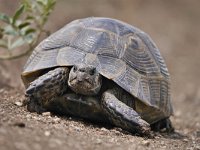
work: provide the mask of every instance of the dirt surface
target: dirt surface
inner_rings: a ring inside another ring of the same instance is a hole
[[[65,24],[75,19],[91,16],[99,16],[110,17],[125,21],[140,28],[149,34],[158,46],[165,60],[171,75],[172,95],[172,101],[175,112],[171,119],[175,129],[175,133],[170,134],[162,133],[155,133],[155,139],[150,139],[130,134],[118,128],[96,124],[75,118],[60,116],[56,116],[50,113],[45,113],[42,115],[28,112],[25,106],[21,106],[24,99],[24,89],[20,77],[20,73],[27,58],[10,61],[0,61],[0,150],[21,150],[66,149],[125,149],[136,149],[140,150],[147,149],[175,149],[200,150],[200,82],[199,78],[200,74],[200,32],[199,28],[200,24],[200,8],[199,10],[200,1],[196,0],[185,0],[163,1],[157,0],[153,1],[119,0],[103,0],[99,1],[87,0],[67,0],[59,0],[46,28],[54,32]],[[7,13],[12,14],[18,1],[6,0],[0,0],[0,10]]]
[[[63,117],[54,115],[48,112],[39,115],[35,113],[29,113],[24,106],[21,106],[21,102],[25,99],[24,98],[23,94],[18,91],[12,90],[1,89],[0,94],[2,95],[0,105],[0,115],[1,119],[0,124],[0,140],[1,150],[16,149],[23,150],[36,149],[34,150],[47,149],[75,149],[79,150],[84,149],[138,149],[187,149],[196,150],[200,149],[200,131],[193,128],[194,127],[185,126],[184,122],[177,117],[172,118],[174,126],[181,126],[181,128],[174,133],[169,134],[163,133],[164,134],[155,133],[155,139],[150,139],[143,137],[136,136],[121,130],[122,129],[100,125],[84,121],[79,119],[68,117]],[[192,110],[188,110],[188,112],[192,112]]]

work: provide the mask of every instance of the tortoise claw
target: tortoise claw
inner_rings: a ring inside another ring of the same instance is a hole
[[[152,130],[162,132],[168,132],[169,133],[174,132],[174,129],[171,122],[169,118],[164,118],[166,119],[163,119],[151,125]]]
[[[28,98],[27,103],[27,110],[31,112],[38,112],[36,113],[40,114],[46,111],[46,109],[41,106],[37,101],[36,99]]]

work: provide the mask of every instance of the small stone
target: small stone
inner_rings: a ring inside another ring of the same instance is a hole
[[[82,130],[78,127],[74,127],[76,131],[80,132]]]
[[[48,137],[48,135],[49,137],[51,133],[49,132],[51,131],[45,131],[44,135]]]
[[[190,140],[186,139],[183,139],[184,142],[188,142]]]
[[[162,142],[159,144],[164,145],[165,144],[164,141],[160,141]]]
[[[29,114],[27,114],[26,117],[27,118],[29,119],[33,117]]]
[[[48,119],[52,119],[52,117],[51,116],[47,116]]]
[[[61,119],[57,117],[53,119],[53,123],[57,124],[58,123],[62,120]]]
[[[148,146],[150,145],[150,142],[147,140],[143,140],[142,143],[143,145]]]
[[[155,139],[160,139],[162,137],[158,136],[155,136]]]
[[[116,135],[121,135],[122,133],[121,132],[117,130],[113,130]]]
[[[42,116],[50,116],[52,114],[49,112],[44,112],[43,111]]]
[[[23,103],[19,101],[16,101],[14,104],[20,107],[23,106]]]
[[[31,117],[36,120],[38,120],[38,117],[36,116]]]
[[[114,143],[116,141],[115,138],[111,138],[109,141],[109,142]]]
[[[161,147],[164,149],[166,149],[168,147],[165,145]]]
[[[0,93],[3,93],[5,90],[4,89],[0,89]]]
[[[96,139],[96,144],[101,144],[102,142],[102,140],[100,139]]]
[[[100,129],[100,130],[104,132],[108,132],[109,130],[103,127]]]

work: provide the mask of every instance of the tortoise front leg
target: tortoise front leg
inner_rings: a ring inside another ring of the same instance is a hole
[[[31,82],[29,86],[26,90],[26,96],[27,96],[29,100],[27,104],[27,109],[32,112],[36,111],[36,112],[40,113],[45,111],[45,108],[46,106],[49,102],[50,101],[56,97],[63,94],[66,91],[67,87],[67,82],[69,74],[69,69],[66,67],[60,67],[52,70],[41,76],[32,82]]]
[[[57,97],[53,100],[52,99],[46,108],[52,112],[64,115],[67,115],[74,116],[87,119],[93,121],[98,122],[102,122],[107,123],[110,121],[105,117],[107,117],[100,105],[100,103],[98,97],[92,96],[85,96],[77,94],[73,92],[67,92],[67,93],[61,96]]]
[[[117,99],[112,90],[107,90],[109,91],[104,92],[102,96],[102,107],[107,114],[111,122],[115,125],[121,128],[131,132],[134,133],[138,133],[144,135],[149,135],[150,133],[150,125],[140,117],[138,113],[133,109],[122,102],[118,99]]]

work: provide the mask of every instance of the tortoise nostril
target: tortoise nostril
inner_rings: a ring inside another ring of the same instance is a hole
[[[93,67],[89,72],[90,75],[94,75],[96,71],[95,67],[94,69]]]

